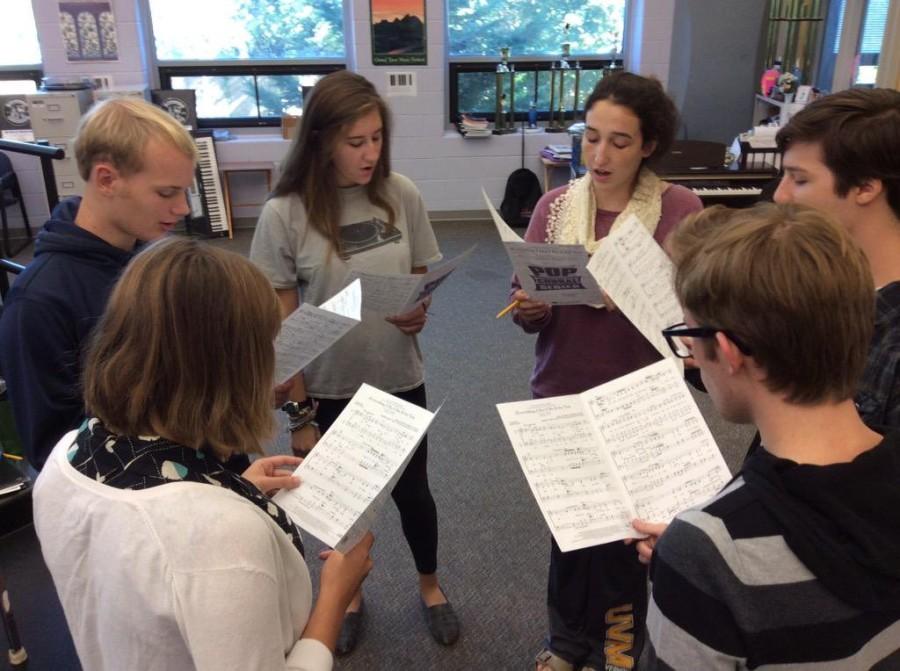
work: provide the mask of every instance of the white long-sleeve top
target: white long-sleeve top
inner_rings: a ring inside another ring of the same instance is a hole
[[[147,671],[230,670],[276,670],[330,671],[333,659],[327,647],[317,640],[300,638],[312,608],[312,588],[307,566],[290,539],[264,511],[233,492],[217,486],[180,481],[138,491],[113,488],[82,475],[69,464],[66,453],[75,440],[75,430],[60,439],[34,487],[34,514],[36,530],[83,667],[92,671],[141,669]]]

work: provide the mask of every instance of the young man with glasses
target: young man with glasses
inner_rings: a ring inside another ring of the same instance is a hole
[[[865,256],[844,230],[824,215],[805,207],[771,205],[733,212],[725,225],[687,247],[676,259],[676,291],[685,313],[685,324],[665,330],[671,346],[678,356],[692,356],[717,410],[730,421],[757,425],[764,447],[750,455],[737,477],[716,497],[702,507],[681,513],[658,540],[651,565],[652,594],[648,617],[650,669],[740,669],[774,666],[799,669],[821,664],[840,669],[900,668],[900,453],[900,434],[879,432],[863,424],[853,400],[866,359],[874,321],[871,274]]]

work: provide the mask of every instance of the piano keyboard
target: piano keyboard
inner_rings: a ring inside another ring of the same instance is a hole
[[[759,197],[762,193],[762,188],[731,185],[723,183],[718,185],[695,185],[691,184],[688,188],[696,195],[701,198],[708,197],[724,198],[733,197]]]
[[[661,178],[668,182],[681,185],[689,189],[700,198],[704,205],[722,204],[731,207],[750,207],[764,197],[777,175],[775,170],[726,170],[710,170],[704,174],[688,173],[660,175]]]
[[[232,237],[232,228],[229,215],[225,205],[221,181],[215,151],[213,137],[202,136],[193,138],[198,152],[198,169],[201,181],[204,209],[211,235],[225,236]]]

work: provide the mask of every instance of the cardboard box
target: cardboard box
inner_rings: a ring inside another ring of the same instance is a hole
[[[296,115],[283,114],[281,120],[282,137],[288,140],[293,139],[296,131],[296,127],[300,124],[301,116]]]

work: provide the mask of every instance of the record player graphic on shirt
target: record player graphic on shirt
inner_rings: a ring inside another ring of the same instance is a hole
[[[344,253],[351,255],[358,253],[400,240],[402,236],[401,232],[396,227],[389,233],[387,222],[376,217],[369,220],[354,223],[340,227],[340,237]]]

